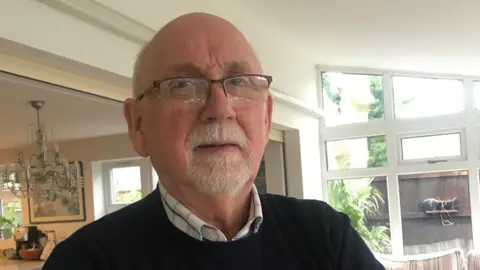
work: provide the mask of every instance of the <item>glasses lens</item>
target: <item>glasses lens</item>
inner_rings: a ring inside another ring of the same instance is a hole
[[[208,88],[208,82],[204,80],[200,79],[192,78],[178,78],[176,79],[164,80],[160,86],[161,91],[165,94],[167,98],[180,99],[182,100],[205,99]]]
[[[244,75],[230,78],[225,81],[225,90],[228,95],[235,97],[251,100],[261,100],[265,99],[268,93],[269,83],[268,79],[264,77],[260,76],[252,75]]]

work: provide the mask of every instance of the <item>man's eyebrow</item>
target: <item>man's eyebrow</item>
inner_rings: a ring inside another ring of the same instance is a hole
[[[174,74],[184,76],[203,76],[205,73],[202,68],[198,65],[190,63],[184,63],[186,64],[181,64],[174,67],[173,70]],[[224,70],[225,74],[232,74],[230,73],[239,74],[245,74],[251,72],[251,67],[249,63],[245,61],[233,61],[227,63]]]
[[[197,65],[189,63],[185,63],[187,64],[181,64],[174,67],[174,69],[173,69],[175,74],[184,75],[184,76],[187,75],[199,76],[203,75],[202,69]]]
[[[244,61],[234,61],[227,64],[227,72],[242,73],[249,73],[251,70],[250,64],[248,62]]]

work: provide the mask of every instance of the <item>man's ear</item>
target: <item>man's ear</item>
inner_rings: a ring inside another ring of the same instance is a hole
[[[128,133],[134,149],[140,156],[144,157],[148,157],[149,153],[147,149],[147,145],[145,136],[142,129],[142,119],[141,106],[140,102],[131,98],[129,98],[124,101],[123,112],[124,110],[124,116],[127,122],[128,126]]]
[[[266,132],[265,137],[266,142],[268,142],[269,141],[272,124],[273,103],[273,102],[271,94],[270,96],[269,94],[266,106],[265,123],[265,128]]]

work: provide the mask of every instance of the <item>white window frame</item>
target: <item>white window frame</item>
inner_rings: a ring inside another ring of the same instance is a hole
[[[140,167],[141,188],[142,198],[154,190],[152,185],[153,179],[152,167],[149,159],[143,158],[132,158],[130,159],[123,159],[103,162],[103,173],[104,195],[106,213],[111,213],[120,209],[124,207],[129,204],[114,204],[112,200],[113,190],[111,184],[111,173],[112,169],[136,166]]]
[[[373,120],[368,122],[326,127],[324,119],[320,119],[320,141],[323,196],[328,199],[328,181],[336,179],[359,178],[383,175],[387,177],[387,194],[389,202],[389,215],[392,249],[392,255],[400,256],[404,255],[402,223],[398,175],[425,172],[468,169],[469,177],[470,200],[473,242],[476,249],[480,248],[480,186],[478,169],[480,169],[480,146],[479,142],[480,132],[480,110],[475,110],[474,89],[474,81],[480,81],[480,77],[438,74],[363,68],[341,67],[317,65],[317,92],[318,103],[323,107],[323,93],[321,77],[322,72],[335,72],[370,75],[382,75],[384,96],[384,107],[385,111],[383,120]],[[392,75],[442,79],[454,79],[463,81],[464,111],[455,114],[421,118],[394,118],[394,108]],[[375,136],[378,135],[386,135],[388,167],[384,168],[377,168],[355,169],[336,171],[327,171],[326,142],[334,140]],[[445,162],[429,164],[428,162],[398,162],[398,136],[430,132],[430,136],[446,130],[463,130],[461,134],[463,159],[450,159]]]
[[[465,128],[458,128],[456,129],[449,129],[437,131],[425,131],[405,133],[397,134],[396,149],[397,147],[397,159],[398,165],[402,165],[419,163],[424,164],[454,161],[462,161],[467,160],[466,136],[465,132]],[[403,139],[408,139],[435,136],[448,135],[452,134],[459,134],[460,144],[460,156],[449,156],[433,158],[418,159],[406,160],[403,159]]]

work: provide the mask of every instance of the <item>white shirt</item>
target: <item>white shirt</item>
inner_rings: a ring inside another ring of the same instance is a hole
[[[167,216],[174,226],[189,235],[201,241],[205,240],[214,241],[228,241],[225,235],[218,229],[202,220],[193,214],[182,204],[175,199],[165,188],[159,180],[158,185],[162,200]],[[248,221],[245,225],[232,240],[237,240],[257,232],[263,220],[263,214],[259,195],[255,185],[252,186],[250,209]]]

